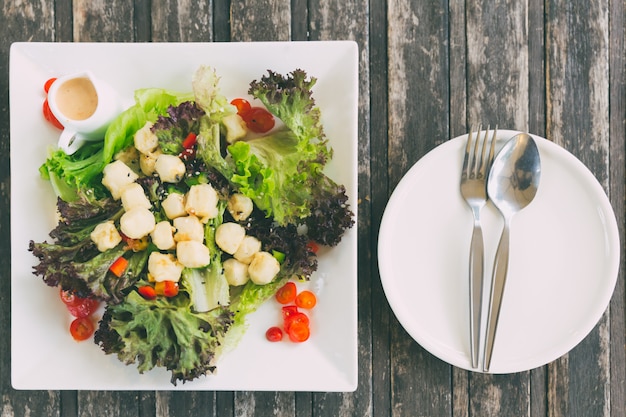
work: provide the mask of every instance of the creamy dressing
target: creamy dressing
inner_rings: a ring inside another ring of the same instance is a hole
[[[74,120],[83,120],[87,119],[94,114],[98,104],[98,96],[95,87],[89,78],[83,77],[79,77],[65,81],[59,88],[56,97],[56,103],[60,111],[68,118]]]

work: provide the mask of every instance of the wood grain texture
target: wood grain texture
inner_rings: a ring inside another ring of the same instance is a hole
[[[262,0],[256,1],[246,0],[244,1],[232,1],[230,10],[231,38],[232,41],[285,41],[290,40],[291,32],[291,7],[290,2],[278,0]]]
[[[76,42],[128,42],[134,40],[134,6],[127,1],[119,0],[112,1],[108,0],[78,0],[73,2],[73,40]]]
[[[527,130],[529,115],[529,73],[527,3],[513,0],[469,2],[466,10],[467,47],[468,119],[470,123],[498,124],[500,128]]]
[[[198,2],[175,0],[169,0],[160,2],[153,2],[151,8],[152,32],[152,41],[157,42],[209,42],[213,40],[213,30],[212,23],[213,19],[212,6],[212,1]]]
[[[557,1],[549,1],[546,6],[548,59],[547,64],[547,136],[577,156],[593,173],[608,193],[609,189],[609,85],[608,2],[599,1],[592,4],[576,1]],[[610,416],[610,371],[609,316],[607,312],[589,335],[567,355],[550,365],[548,385],[549,416],[589,415]]]
[[[619,279],[609,309],[589,336],[568,354],[546,366],[514,375],[478,375],[447,365],[424,350],[405,333],[388,306],[377,271],[377,236],[387,199],[402,176],[414,162],[443,141],[466,132],[470,122],[498,123],[500,127],[527,130],[548,137],[580,158],[600,181],[613,205],[624,243],[626,183],[626,3],[622,0],[441,0],[434,2],[423,0],[208,0],[125,1],[121,0],[8,0],[0,4],[0,127],[0,187],[0,251],[10,254],[9,102],[8,53],[11,41],[148,42],[353,39],[359,45],[359,169],[358,222],[359,384],[355,393],[261,392],[182,392],[14,391],[10,384],[10,338],[0,337],[0,416],[106,417],[267,416],[329,417],[366,416],[433,416],[626,417],[625,254],[623,247]],[[0,290],[0,334],[10,334],[10,292]],[[10,287],[10,257],[0,257],[0,286]]]

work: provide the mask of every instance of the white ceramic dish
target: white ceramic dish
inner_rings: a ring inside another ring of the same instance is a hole
[[[246,96],[249,82],[266,74],[268,69],[285,74],[299,67],[318,79],[313,95],[321,110],[326,133],[335,151],[335,160],[328,167],[328,174],[338,182],[346,185],[350,204],[356,214],[357,200],[357,129],[358,57],[356,43],[348,41],[327,42],[155,44],[14,43],[10,52],[11,185],[12,271],[12,385],[17,389],[157,390],[265,390],[288,391],[354,391],[357,384],[357,241],[356,226],[347,233],[339,246],[321,254],[318,270],[310,283],[319,293],[319,303],[312,312],[312,338],[305,343],[270,343],[265,340],[264,331],[278,321],[280,308],[268,302],[250,317],[248,330],[237,349],[222,357],[216,374],[174,387],[169,381],[170,373],[161,369],[140,375],[134,366],[124,366],[115,356],[105,355],[91,342],[76,343],[68,332],[70,319],[55,290],[47,286],[31,272],[36,260],[27,250],[29,240],[44,241],[55,224],[55,198],[48,183],[39,178],[38,168],[45,159],[48,147],[56,144],[60,132],[44,121],[41,110],[44,98],[43,85],[48,78],[87,69],[103,79],[131,100],[135,88],[159,87],[182,91],[191,91],[191,78],[196,68],[204,64],[214,66],[222,79],[220,85],[223,93],[230,98]],[[277,369],[292,369],[293,373],[277,372]]]
[[[595,326],[609,303],[617,278],[620,250],[616,220],[610,204],[600,185],[588,169],[572,155],[552,142],[535,136],[539,148],[542,166],[541,182],[535,200],[512,221],[509,269],[490,373],[511,373],[535,368],[558,358],[578,344]],[[440,145],[415,164],[401,180],[390,199],[382,220],[379,239],[379,264],[383,287],[395,315],[410,335],[423,347],[439,358],[455,366],[470,370],[468,270],[472,216],[459,191],[460,172],[467,134]],[[503,222],[491,202],[482,212],[487,278],[490,282],[492,265]],[[499,146],[518,132],[499,131]],[[487,312],[488,288],[485,288],[483,312]]]

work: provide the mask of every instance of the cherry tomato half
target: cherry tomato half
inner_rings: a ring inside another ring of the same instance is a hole
[[[241,116],[251,110],[251,105],[246,99],[240,98],[235,98],[229,103],[233,105],[237,108],[237,113]]]
[[[87,317],[83,317],[79,318],[75,318],[70,325],[70,332],[73,338],[77,341],[82,341],[88,339],[94,332],[94,325],[92,321]]]
[[[97,299],[90,297],[83,298],[79,297],[71,290],[64,290],[60,289],[60,297],[70,313],[75,317],[80,318],[89,316],[99,307],[100,303]]]
[[[154,287],[156,294],[165,296],[166,297],[173,297],[177,295],[179,291],[179,286],[177,282],[167,280],[165,281],[156,282]]]
[[[275,120],[273,115],[264,108],[260,107],[253,107],[245,113],[240,115],[245,122],[248,128],[252,131],[258,133],[265,133],[272,129],[275,124]]]
[[[284,330],[288,333],[289,333],[292,326],[296,324],[304,324],[307,328],[309,325],[309,319],[307,315],[303,313],[299,312],[289,317],[284,320]]]
[[[49,104],[47,99],[46,99],[43,104],[43,114],[46,120],[56,127],[60,129],[63,129],[63,125],[56,118],[50,109]]]
[[[287,304],[293,302],[296,298],[297,290],[296,286],[294,282],[288,282],[277,291],[275,297],[278,302],[282,304]]]
[[[141,286],[137,289],[140,295],[142,295],[145,299],[150,300],[156,299],[157,295],[155,288],[149,285],[143,285],[145,286]]]
[[[60,297],[63,303],[68,306],[72,306],[77,304],[79,299],[74,292],[75,291],[60,289]]]
[[[309,339],[310,333],[310,329],[308,323],[298,322],[294,322],[290,327],[288,331],[288,335],[290,340],[297,343],[305,341]]]
[[[308,309],[312,309],[316,304],[316,298],[315,294],[308,290],[304,290],[297,295],[295,301],[296,305],[301,308]]]
[[[56,81],[57,78],[54,77],[47,80],[44,85],[44,90],[46,94],[48,93],[51,86],[54,81]]]
[[[68,311],[75,317],[80,318],[87,317],[93,313],[99,306],[99,301],[93,298],[79,298],[77,303],[73,305],[67,305]]]
[[[298,313],[299,312],[297,306],[293,305],[288,305],[290,306],[286,306],[282,307],[282,314],[283,320],[287,320],[290,317]]]
[[[266,332],[266,338],[271,342],[276,342],[281,341],[283,337],[283,333],[281,329],[279,327],[273,326],[275,327],[270,327]]]

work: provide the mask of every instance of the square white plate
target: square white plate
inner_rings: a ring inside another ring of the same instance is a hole
[[[221,77],[221,90],[228,98],[245,97],[250,82],[266,74],[268,69],[285,74],[300,67],[316,79],[313,96],[321,110],[324,127],[335,153],[326,173],[337,182],[345,184],[352,211],[357,212],[357,143],[358,47],[351,41],[317,42],[211,43],[13,43],[10,54],[11,198],[12,384],[15,389],[164,390],[355,391],[357,383],[357,226],[347,232],[340,245],[319,255],[319,268],[309,284],[318,292],[318,304],[311,313],[312,337],[305,343],[270,343],[264,337],[266,329],[278,323],[281,308],[271,299],[249,318],[249,328],[238,347],[221,358],[216,374],[173,387],[169,372],[159,369],[140,375],[134,365],[126,366],[113,355],[106,355],[92,342],[74,342],[68,330],[71,319],[59,298],[57,290],[47,286],[31,272],[37,260],[27,249],[29,240],[50,241],[48,234],[56,224],[54,195],[49,184],[40,178],[38,168],[45,160],[48,148],[56,145],[59,132],[44,120],[41,109],[45,96],[43,85],[48,78],[87,69],[110,84],[129,99],[137,88],[158,87],[191,92],[191,77],[200,64],[213,66]]]

